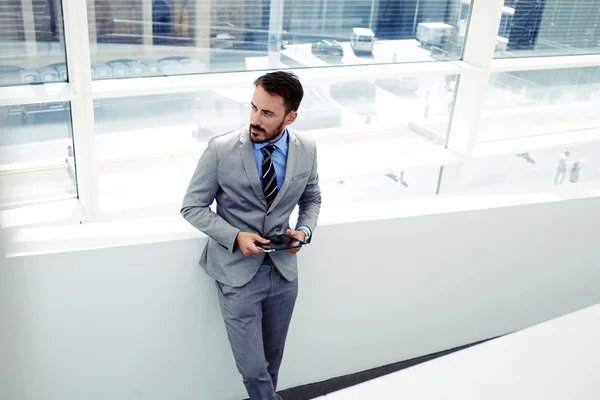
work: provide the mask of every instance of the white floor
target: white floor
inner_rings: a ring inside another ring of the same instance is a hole
[[[438,399],[455,400],[549,400],[553,399],[600,400],[600,304],[510,335],[404,370],[322,397],[326,400],[390,399],[433,400]]]

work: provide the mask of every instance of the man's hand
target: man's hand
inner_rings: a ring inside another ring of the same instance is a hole
[[[291,229],[287,229],[286,231],[286,235],[291,238],[296,240],[305,241],[306,237],[306,232],[302,231],[292,231]],[[295,254],[298,253],[301,249],[301,247],[300,247],[292,249],[287,250],[285,251],[291,254]]]
[[[236,244],[245,256],[255,255],[264,253],[256,244],[268,245],[270,242],[269,240],[265,239],[258,235],[252,233],[239,231],[236,237]]]

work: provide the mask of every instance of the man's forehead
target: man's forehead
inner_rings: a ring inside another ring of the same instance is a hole
[[[253,100],[254,105],[258,107],[261,106],[265,108],[274,107],[285,108],[284,101],[283,97],[276,94],[273,94],[266,91],[261,87],[257,86],[254,92],[253,96]]]

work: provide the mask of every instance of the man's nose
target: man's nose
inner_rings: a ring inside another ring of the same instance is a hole
[[[253,125],[260,126],[261,124],[260,114],[258,112],[255,112],[251,113],[251,124]]]

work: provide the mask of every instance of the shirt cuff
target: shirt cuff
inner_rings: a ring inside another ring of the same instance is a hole
[[[303,225],[300,226],[295,229],[298,231],[304,231],[306,234],[305,241],[308,241],[310,238],[311,234],[311,230],[307,226]]]

